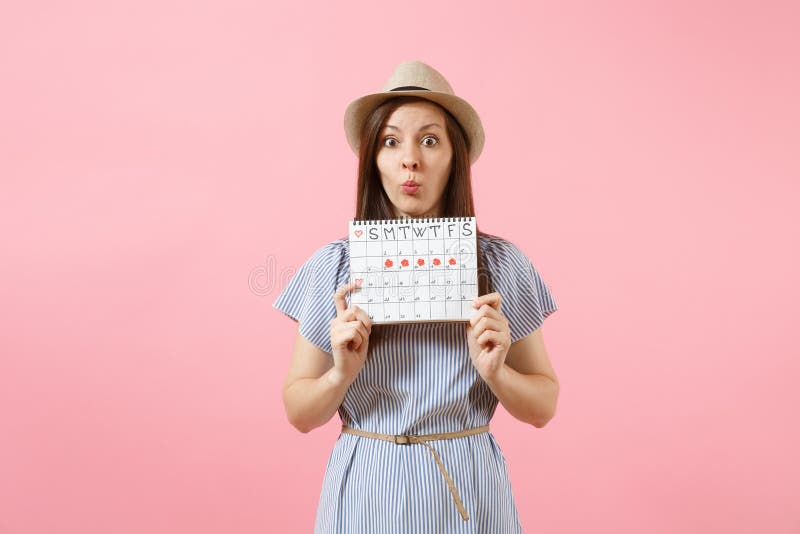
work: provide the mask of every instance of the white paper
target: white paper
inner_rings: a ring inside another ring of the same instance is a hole
[[[365,310],[375,324],[440,321],[467,321],[476,311],[470,303],[478,294],[477,259],[477,237],[475,217],[452,217],[448,218],[400,219],[376,221],[349,221],[350,280],[362,279],[362,286],[350,293],[350,302]]]

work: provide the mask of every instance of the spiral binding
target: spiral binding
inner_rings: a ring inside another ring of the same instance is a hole
[[[424,223],[447,222],[463,222],[475,219],[475,216],[457,216],[453,217],[448,217],[434,218],[430,217],[420,218],[409,218],[407,217],[396,219],[366,220],[353,220],[351,221],[354,226],[369,225],[389,225],[405,223]]]

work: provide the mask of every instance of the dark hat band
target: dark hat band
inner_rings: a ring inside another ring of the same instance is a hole
[[[391,91],[412,90],[424,90],[429,91],[429,89],[421,87],[413,86],[401,86],[403,87],[399,87],[392,89],[391,90]]]

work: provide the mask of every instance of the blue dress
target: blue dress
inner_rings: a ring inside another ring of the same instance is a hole
[[[421,444],[407,446],[349,434],[339,435],[328,461],[316,512],[315,533],[518,533],[522,531],[512,493],[505,459],[491,432],[432,442],[453,481],[470,518],[464,521],[430,450]],[[455,431],[489,424],[499,401],[470,362],[465,322],[443,323],[384,325],[384,336],[376,344],[371,342],[364,367],[349,388],[338,411],[344,425],[368,431],[389,434],[423,434]],[[336,315],[332,292],[349,281],[349,250],[347,237],[319,247],[296,273],[272,306],[299,322],[299,333],[324,351],[332,353],[328,324]],[[529,258],[515,245],[501,237],[478,235],[485,268],[490,272],[495,291],[502,295],[501,310],[509,322],[512,342],[532,333],[558,306]]]

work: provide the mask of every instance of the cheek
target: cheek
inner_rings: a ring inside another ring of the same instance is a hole
[[[395,157],[396,151],[393,151],[385,147],[378,148],[375,158],[377,165],[388,165],[392,162]]]
[[[437,162],[437,173],[441,182],[441,187],[444,188],[449,177],[451,169],[451,155],[448,154],[441,158]]]
[[[390,172],[392,168],[392,164],[391,157],[383,153],[383,155],[379,154],[376,158],[376,165],[383,181],[385,176],[386,177],[390,176]]]
[[[375,159],[375,163],[381,177],[382,182],[383,181],[387,169],[387,165],[386,158],[380,154],[378,154]]]

